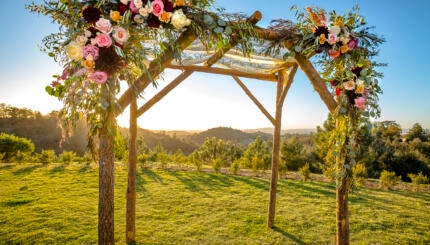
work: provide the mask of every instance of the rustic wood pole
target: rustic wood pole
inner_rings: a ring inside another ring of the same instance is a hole
[[[112,108],[112,99],[107,87],[103,86],[102,95],[103,93],[109,102],[109,106],[106,111],[106,117],[99,134],[99,192],[98,215],[98,245],[114,245],[114,160],[113,147],[115,128],[115,120]],[[106,85],[110,82],[108,81]]]
[[[126,244],[136,244],[135,235],[135,221],[136,199],[136,176],[137,154],[137,148],[136,144],[137,140],[137,100],[135,99],[130,105],[130,115],[129,140],[129,144],[128,151],[129,149],[128,170],[128,181],[126,197]]]
[[[278,74],[277,91],[276,95],[275,120],[273,140],[272,156],[271,177],[269,195],[268,215],[267,220],[267,226],[270,228],[274,227],[274,222],[276,206],[276,199],[277,189],[278,175],[280,156],[280,138],[281,130],[282,108],[283,104],[282,97],[284,85],[286,83],[288,76],[286,76],[285,71],[280,71]]]

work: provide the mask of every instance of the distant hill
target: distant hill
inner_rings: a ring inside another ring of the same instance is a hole
[[[261,132],[253,132],[249,133],[241,131],[242,130],[235,129],[228,127],[218,127],[214,128],[198,133],[194,134],[184,137],[184,141],[186,141],[199,146],[203,143],[206,138],[215,137],[226,141],[230,141],[237,144],[241,146],[246,146],[253,141],[254,141],[257,136],[260,136],[264,140],[272,140],[272,135],[267,133]]]
[[[286,130],[281,130],[281,135],[288,134],[306,134],[315,133],[316,131],[316,129],[284,129]],[[259,128],[257,129],[246,129],[242,131],[249,133],[260,132],[271,134],[273,134],[274,128]]]

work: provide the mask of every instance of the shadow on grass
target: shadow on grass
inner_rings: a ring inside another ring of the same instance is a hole
[[[79,169],[79,173],[81,174],[86,173],[90,168],[91,170],[91,166],[90,164],[86,164],[84,165]]]
[[[235,180],[259,189],[261,189],[265,191],[269,191],[269,184],[268,180],[263,179],[254,177],[233,176],[232,176],[229,176],[229,178],[233,178]]]
[[[50,172],[51,174],[60,173],[64,172],[65,168],[65,165],[61,164],[62,165],[58,165],[51,169]]]
[[[142,178],[142,174],[138,172],[136,175],[136,191],[139,192],[143,192],[147,193],[147,191],[144,185],[145,185],[145,181],[143,177]]]
[[[3,170],[8,170],[14,167],[16,165],[12,163],[8,164],[9,163],[2,163],[4,164],[0,164],[1,166],[0,165],[0,170],[1,170],[5,169]]]
[[[163,183],[163,178],[151,169],[149,168],[146,168],[142,169],[142,171],[143,175],[148,177],[154,181],[158,182]]]
[[[34,165],[21,168],[15,171],[12,172],[17,175],[23,174],[27,174],[39,168],[41,168],[47,165],[39,164],[38,165]]]
[[[293,235],[275,226],[275,227],[272,228],[272,230],[281,234],[285,237],[291,240],[297,244],[301,245],[305,245],[307,244],[303,241],[299,239]]]
[[[324,196],[330,197],[334,197],[336,195],[335,190],[335,186],[332,190],[332,188],[324,188],[324,190],[321,185],[312,186],[316,184],[312,182],[305,182],[289,181],[287,185],[290,186],[294,186],[297,190],[301,190],[305,192],[315,193],[320,194]],[[327,187],[328,186],[323,186],[323,187]]]

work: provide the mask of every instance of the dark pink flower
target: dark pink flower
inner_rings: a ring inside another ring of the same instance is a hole
[[[163,1],[159,0],[154,0],[152,3],[152,10],[153,8],[152,14],[158,17],[163,13],[164,9],[164,5]]]
[[[83,54],[85,58],[89,55],[92,55],[93,59],[93,60],[97,60],[99,56],[99,48],[96,46],[89,44],[90,45],[86,45],[83,49]]]
[[[104,84],[106,81],[108,77],[108,76],[105,72],[101,71],[95,71],[90,75],[90,79],[94,81],[94,83],[99,84]]]
[[[130,6],[129,4],[130,8],[130,10],[134,13],[139,13],[139,8],[135,7],[137,6],[135,5],[133,0],[130,1]]]
[[[356,38],[351,38],[349,42],[348,41],[348,46],[349,50],[351,50],[358,46],[358,39]]]
[[[359,97],[354,99],[355,105],[357,107],[361,109],[362,110],[366,109],[365,108],[366,102],[366,98],[362,97]]]

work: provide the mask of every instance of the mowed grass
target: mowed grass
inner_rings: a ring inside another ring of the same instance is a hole
[[[335,235],[335,186],[329,183],[317,182],[303,182],[292,180],[280,180],[278,187],[276,221],[276,228],[270,229],[266,228],[269,180],[258,178],[189,171],[169,171],[149,168],[139,169],[138,176],[136,219],[136,238],[138,244],[333,244]],[[88,166],[52,164],[45,166],[34,164],[7,165],[3,163],[0,167],[0,244],[96,244],[97,238],[98,169],[94,166]],[[363,188],[350,196],[351,244],[430,244],[430,194],[401,191],[387,191]],[[117,164],[115,176],[115,237],[117,244],[125,244],[125,198],[127,169],[121,164]]]

